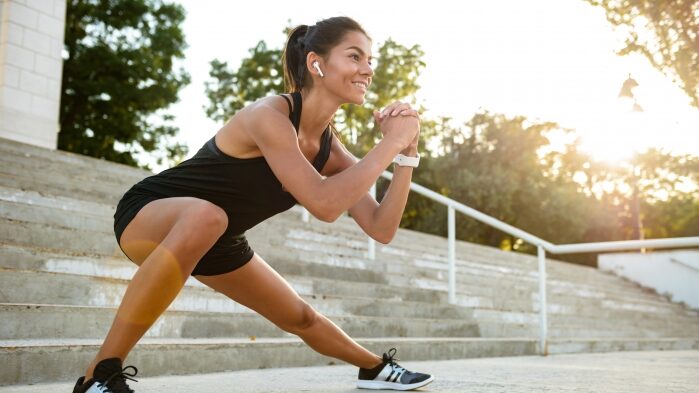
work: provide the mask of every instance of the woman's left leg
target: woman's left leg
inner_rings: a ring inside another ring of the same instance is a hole
[[[283,277],[273,270],[259,255],[255,254],[247,264],[232,272],[214,276],[195,276],[198,280],[235,301],[257,312],[285,331],[298,335],[314,350],[326,356],[333,357],[362,368],[373,368],[382,362],[382,358],[372,353],[354,341],[330,320],[316,311],[296,293]]]

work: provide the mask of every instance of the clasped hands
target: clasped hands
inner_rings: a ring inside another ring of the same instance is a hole
[[[411,156],[416,156],[420,130],[420,122],[419,113],[408,104],[400,102],[394,102],[380,111],[374,111],[373,115],[376,123],[378,124],[384,138],[395,138],[404,148],[400,154]]]

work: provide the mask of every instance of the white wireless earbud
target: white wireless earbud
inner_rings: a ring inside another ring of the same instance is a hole
[[[324,75],[319,66],[318,62],[316,61],[312,63],[312,65],[318,72],[321,78],[325,76]]]

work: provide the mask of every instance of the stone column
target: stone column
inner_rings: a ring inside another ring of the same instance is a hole
[[[59,125],[59,110],[62,74],[62,59],[66,6],[66,0],[0,0],[0,138],[5,138],[56,150]]]

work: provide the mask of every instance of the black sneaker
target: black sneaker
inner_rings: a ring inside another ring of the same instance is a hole
[[[86,381],[84,376],[79,378],[76,383],[73,393],[135,393],[126,383],[126,379],[137,381],[131,377],[135,377],[138,371],[134,366],[128,366],[122,369],[122,361],[118,358],[103,359],[96,365],[93,376],[90,380]],[[133,373],[126,373],[129,368],[133,369]]]
[[[416,389],[431,383],[435,378],[428,374],[411,372],[400,366],[394,361],[399,359],[394,357],[396,352],[396,348],[391,348],[388,352],[383,354],[383,362],[379,365],[372,369],[359,368],[357,387],[363,389],[368,389],[409,390]]]

